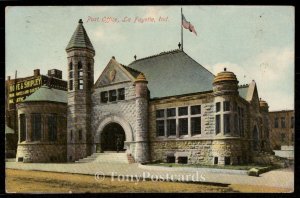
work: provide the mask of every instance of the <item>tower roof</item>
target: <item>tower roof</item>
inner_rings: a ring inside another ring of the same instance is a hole
[[[215,83],[227,81],[231,81],[238,82],[236,76],[233,72],[226,71],[226,68],[224,68],[224,71],[217,74],[217,75],[214,79],[213,83]]]
[[[71,38],[71,39],[68,44],[66,48],[66,50],[68,50],[72,48],[85,48],[89,49],[93,51],[95,51],[91,42],[89,38],[83,25],[82,19],[80,19],[77,27]]]

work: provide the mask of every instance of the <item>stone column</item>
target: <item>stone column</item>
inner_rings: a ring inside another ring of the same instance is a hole
[[[135,161],[141,163],[148,162],[150,157],[149,155],[149,151],[148,130],[148,93],[147,82],[145,76],[141,73],[137,78],[135,82],[136,100],[136,116],[137,114],[136,121],[136,138],[135,157]]]

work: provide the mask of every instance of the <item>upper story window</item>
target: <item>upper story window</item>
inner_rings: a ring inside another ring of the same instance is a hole
[[[110,90],[109,93],[109,101],[112,102],[117,100],[117,97],[116,90]]]
[[[180,116],[188,115],[188,107],[179,107],[178,110],[179,117]]]
[[[167,109],[167,117],[172,117],[176,116],[176,109],[174,108],[169,108],[171,109]]]
[[[194,115],[201,114],[201,106],[199,105],[194,105],[196,106],[191,106],[191,115]]]
[[[69,70],[73,70],[73,63],[71,61],[69,64]]]
[[[286,126],[285,121],[285,117],[281,117],[281,128],[285,128]]]
[[[279,123],[278,125],[279,121],[279,118],[277,117],[275,117],[274,122],[274,128],[278,128],[279,127]]]
[[[123,88],[119,89],[118,90],[118,100],[124,100],[125,98],[125,89]]]
[[[216,134],[219,134],[221,131],[220,124],[221,126],[220,119],[220,115],[216,115],[215,118],[215,126]]]
[[[230,101],[224,101],[223,104],[223,111],[230,111]]]
[[[156,110],[156,118],[164,118],[164,109],[160,109],[162,110]]]
[[[78,89],[81,90],[83,89],[83,79],[79,79],[78,82]]]
[[[222,103],[218,102],[216,104],[216,112],[220,112],[220,104]]]
[[[101,92],[100,94],[101,102],[103,103],[107,103],[108,99],[108,93],[106,90],[105,92]]]
[[[78,70],[82,70],[82,64],[80,60],[78,63]]]

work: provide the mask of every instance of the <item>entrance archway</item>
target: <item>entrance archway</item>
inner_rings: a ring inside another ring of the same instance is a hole
[[[126,139],[124,130],[120,124],[114,122],[106,125],[103,129],[100,140],[101,150],[102,152],[107,151],[125,151],[124,147],[124,143],[125,139]]]

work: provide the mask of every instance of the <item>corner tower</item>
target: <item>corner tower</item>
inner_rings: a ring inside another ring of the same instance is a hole
[[[71,38],[66,48],[68,63],[68,96],[67,131],[68,135],[67,139],[68,145],[67,152],[68,161],[74,161],[91,154],[92,145],[91,124],[91,93],[94,82],[94,61],[95,51],[83,25],[82,19],[80,19],[77,27]]]

